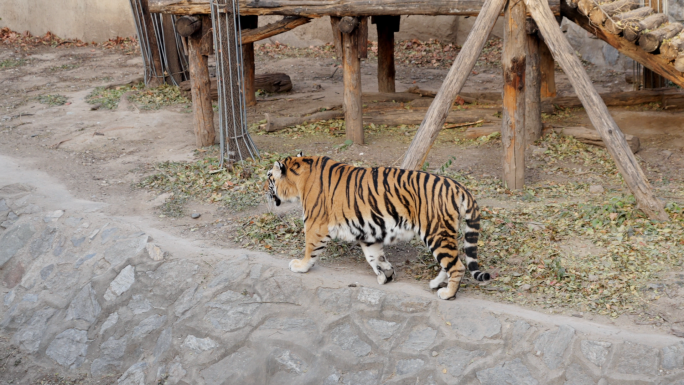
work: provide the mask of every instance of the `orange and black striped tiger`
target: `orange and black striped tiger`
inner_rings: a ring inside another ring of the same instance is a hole
[[[288,266],[294,272],[308,272],[330,239],[337,239],[359,243],[380,284],[392,281],[395,272],[384,255],[382,245],[411,240],[416,234],[432,252],[442,269],[439,275],[428,284],[433,289],[448,281],[447,286],[438,290],[439,299],[451,299],[455,297],[466,268],[459,259],[458,234],[461,219],[465,219],[464,253],[467,266],[476,280],[483,281],[490,279],[489,273],[479,271],[477,252],[480,224],[480,213],[476,201],[466,188],[454,180],[425,172],[382,167],[374,168],[360,168],[336,162],[327,157],[303,157],[301,153],[294,157],[288,157],[281,162],[275,162],[273,169],[268,172],[268,196],[278,205],[283,201],[301,201],[303,206],[306,247],[304,259],[293,259]]]

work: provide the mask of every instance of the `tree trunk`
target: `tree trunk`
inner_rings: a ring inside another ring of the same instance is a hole
[[[602,5],[592,10],[589,15],[590,19],[594,25],[598,26],[602,26],[606,20],[608,16],[612,16],[616,14],[627,12],[637,8],[640,6],[639,0],[619,0],[614,2]]]
[[[191,16],[182,16],[176,20],[176,29],[179,34],[184,37],[188,37],[199,31],[202,27],[202,23],[200,18],[196,16]]]
[[[396,91],[395,86],[395,72],[394,49],[394,33],[398,31],[400,16],[379,16],[372,18],[377,27],[378,41],[378,88],[379,92],[392,93]]]
[[[196,34],[188,38],[189,58],[189,68],[190,72],[194,119],[194,128],[196,139],[196,146],[199,148],[214,145],[215,133],[213,123],[213,112],[211,98],[210,81],[208,69],[208,58],[201,51],[201,35]]]
[[[628,22],[639,21],[655,13],[651,7],[641,7],[643,8],[638,8],[631,11],[614,15],[611,19],[607,19],[605,23],[605,29],[610,33],[616,35],[620,35],[625,28]]]
[[[642,35],[639,40],[639,45],[645,52],[655,52],[660,46],[663,40],[672,38],[681,32],[684,27],[678,23],[671,23],[651,31]]]
[[[575,54],[573,49],[563,35],[550,11],[541,0],[525,0],[528,9],[532,15],[554,56],[572,83],[585,108],[592,123],[599,133],[609,152],[613,158],[626,183],[634,195],[638,205],[651,219],[668,220],[668,216],[664,209],[662,202],[655,196],[647,179],[630,149],[622,132],[613,119],[592,83]]]
[[[339,25],[341,18],[334,16],[330,16],[331,25],[334,45],[336,50],[336,56],[338,60],[342,60],[343,56],[343,52],[342,35],[341,31],[339,29]]]
[[[401,167],[405,169],[414,169],[421,168],[425,161],[428,153],[444,123],[450,109],[475,64],[494,25],[505,4],[506,0],[486,0],[460,52],[443,82],[435,99],[431,105],[404,158]]]
[[[541,111],[541,75],[539,49],[540,41],[536,31],[536,23],[535,26],[535,32],[526,34],[526,46],[527,50],[526,55],[525,95],[525,124],[527,144],[530,144],[537,140],[541,137],[542,126]],[[529,19],[528,22],[535,23]]]
[[[664,58],[667,61],[672,61],[676,59],[680,52],[684,51],[684,34],[680,34],[672,38],[671,40],[663,42],[660,48],[660,56]]]
[[[364,144],[364,137],[362,116],[361,85],[360,60],[358,48],[359,28],[353,28],[351,32],[342,34],[343,48],[343,72],[344,94],[345,124],[346,136],[348,140],[352,140],[356,144]],[[342,25],[343,21],[339,23]]]
[[[623,32],[624,38],[631,42],[636,42],[644,31],[649,30],[653,30],[659,28],[660,26],[668,21],[668,16],[664,14],[660,13],[656,13],[640,21],[627,22],[626,26]],[[646,52],[652,52],[651,50]],[[641,47],[641,41],[640,44]]]

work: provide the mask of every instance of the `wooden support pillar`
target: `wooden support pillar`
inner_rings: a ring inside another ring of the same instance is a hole
[[[527,144],[528,145],[539,139],[542,131],[541,106],[541,76],[539,50],[540,41],[536,24],[533,19],[526,19],[526,64],[525,87],[525,125]]]
[[[394,37],[395,32],[399,32],[400,22],[400,16],[373,16],[372,21],[377,26],[378,44],[378,91],[382,93],[395,93],[395,72],[394,49],[395,42]]]
[[[247,106],[253,106],[257,104],[256,98],[255,79],[255,58],[254,43],[242,44],[242,51],[244,70],[244,88],[245,102]],[[256,29],[258,26],[258,16],[254,15],[255,16],[240,16],[240,26],[242,30]]]
[[[525,134],[525,84],[526,62],[525,49],[526,43],[525,14],[526,16],[525,6],[522,0],[509,0],[504,11],[504,32],[502,61],[504,81],[503,96],[503,111],[501,136],[503,145],[503,183],[509,190],[518,190],[523,188],[524,183],[525,161],[524,153],[526,145]]]
[[[160,54],[152,18],[149,8],[148,0],[140,0],[140,4],[142,9],[143,18],[149,39],[149,46],[152,57],[151,58],[151,63],[153,67],[153,73],[147,85],[149,87],[157,87],[163,84],[164,80],[164,76],[162,67]]]
[[[215,133],[213,123],[213,113],[211,95],[211,86],[208,68],[208,54],[209,56],[205,31],[211,30],[211,20],[206,16],[201,16],[202,27],[199,31],[188,37],[188,57],[191,82],[191,91],[193,104],[194,122],[194,129],[196,137],[196,144],[197,148],[213,145],[215,138]]]
[[[486,0],[459,54],[454,61],[434,100],[430,105],[425,117],[404,157],[401,168],[408,169],[418,169],[422,167],[432,146],[445,122],[451,108],[476,62],[507,0]]]
[[[541,0],[524,0],[527,8],[536,22],[542,35],[554,56],[573,85],[593,125],[600,135],[622,176],[636,199],[638,207],[652,219],[657,220],[668,220],[668,215],[664,209],[663,203],[655,196],[647,179],[640,167],[623,134],[611,116],[605,104],[596,90],[569,43],[560,30],[546,2]]]
[[[336,56],[337,60],[342,60],[343,56],[342,38],[342,34],[339,28],[339,24],[342,17],[330,16],[331,25],[333,37],[333,40],[336,52]]]
[[[555,80],[555,63],[552,55],[548,47],[542,38],[539,43],[539,56],[541,76],[541,98],[551,98],[557,96]]]
[[[359,47],[359,39],[367,39],[367,36],[360,36],[361,28],[359,28],[359,18],[353,17],[345,17],[340,20],[339,28],[342,33],[344,97],[345,123],[346,136],[348,140],[352,140],[356,144],[364,144],[364,136],[362,116],[362,98]]]
[[[177,47],[176,32],[173,27],[173,16],[169,14],[162,14],[162,24],[164,40],[164,44],[166,53],[166,58],[168,65],[168,73],[166,77],[167,84],[179,84],[184,80],[182,74],[182,68],[180,60],[178,48]]]

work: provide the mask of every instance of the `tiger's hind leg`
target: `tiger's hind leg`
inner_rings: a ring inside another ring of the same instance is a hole
[[[432,252],[442,269],[438,277],[430,282],[430,287],[434,289],[441,283],[447,281],[447,286],[437,291],[438,297],[446,300],[455,298],[460,286],[460,283],[465,273],[466,268],[460,260],[458,256],[457,245],[445,242],[441,242],[439,247]]]
[[[383,247],[383,243],[379,243],[369,244],[361,243],[361,247],[368,262],[377,276],[378,283],[382,285],[393,280],[394,278],[394,271],[392,266],[385,258]]]

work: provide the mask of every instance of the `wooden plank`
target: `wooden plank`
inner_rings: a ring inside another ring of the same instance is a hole
[[[345,124],[346,136],[348,140],[352,140],[356,144],[364,144],[364,136],[362,114],[361,84],[360,61],[358,49],[359,28],[354,28],[350,33],[342,33],[343,53],[343,73],[344,93],[343,97],[345,116]]]
[[[405,169],[416,169],[422,167],[426,159],[428,153],[445,121],[446,117],[458,94],[461,90],[468,76],[472,70],[493,28],[496,21],[504,7],[506,0],[485,0],[482,11],[477,18],[460,52],[457,56],[440,88],[436,97],[430,106],[427,113],[405,155],[401,167]]]
[[[503,107],[501,136],[503,147],[503,183],[509,190],[518,190],[524,188],[525,162],[524,151],[526,147],[525,130],[525,101],[526,91],[525,82],[526,62],[525,47],[526,43],[525,12],[525,6],[522,0],[509,0],[504,11],[504,19],[502,63],[504,80],[503,93]]]
[[[378,88],[379,92],[391,93],[396,91],[395,84],[395,75],[396,77],[394,54],[394,46],[395,42],[394,35],[395,23],[398,28],[400,16],[377,16],[372,19],[377,26],[378,42]]]
[[[541,137],[542,128],[541,109],[541,74],[539,50],[540,40],[537,31],[536,23],[532,20],[528,18],[527,22],[528,28],[526,28],[526,63],[525,86],[525,121],[526,141],[529,145]]]
[[[358,46],[358,52],[359,58],[367,58],[368,54],[368,17],[359,17],[358,36],[358,40],[357,38]]]
[[[540,38],[539,47],[539,55],[541,78],[541,98],[552,98],[557,96],[555,80],[555,62],[552,55],[545,42]]]
[[[241,40],[242,44],[252,43],[258,41],[283,33],[310,22],[310,18],[294,16],[287,16],[281,20],[258,28],[249,29],[242,32]]]
[[[623,54],[638,62],[681,87],[684,87],[684,78],[681,71],[676,70],[675,67],[670,64],[668,59],[659,55],[653,55],[644,51],[637,46],[616,35],[610,33],[603,28],[591,24],[589,20],[575,10],[569,7],[563,6],[563,16],[574,22],[584,29],[595,35],[600,39],[605,41]]]
[[[333,16],[371,16],[392,15],[396,16],[407,15],[446,15],[477,16],[486,2],[485,0],[324,0],[320,1],[302,0],[239,0],[240,15],[287,15],[312,17]],[[209,2],[205,0],[150,0],[151,12],[168,13],[183,15],[210,14]],[[560,15],[561,0],[550,0],[549,5],[554,15]]]
[[[194,121],[194,128],[196,140],[196,146],[199,148],[214,145],[215,133],[213,123],[213,112],[211,98],[210,81],[208,69],[208,57],[202,54],[202,37],[198,34],[188,37],[189,61],[189,69],[191,81],[191,89],[193,105]]]
[[[599,133],[623,178],[636,199],[638,207],[652,219],[665,221],[669,218],[663,207],[663,203],[655,196],[647,179],[630,149],[624,135],[611,116],[577,57],[569,43],[563,35],[556,21],[543,0],[524,0],[526,5],[536,22],[542,34],[554,57],[570,80],[582,102],[593,125]],[[588,21],[587,17],[581,16],[584,20]]]

